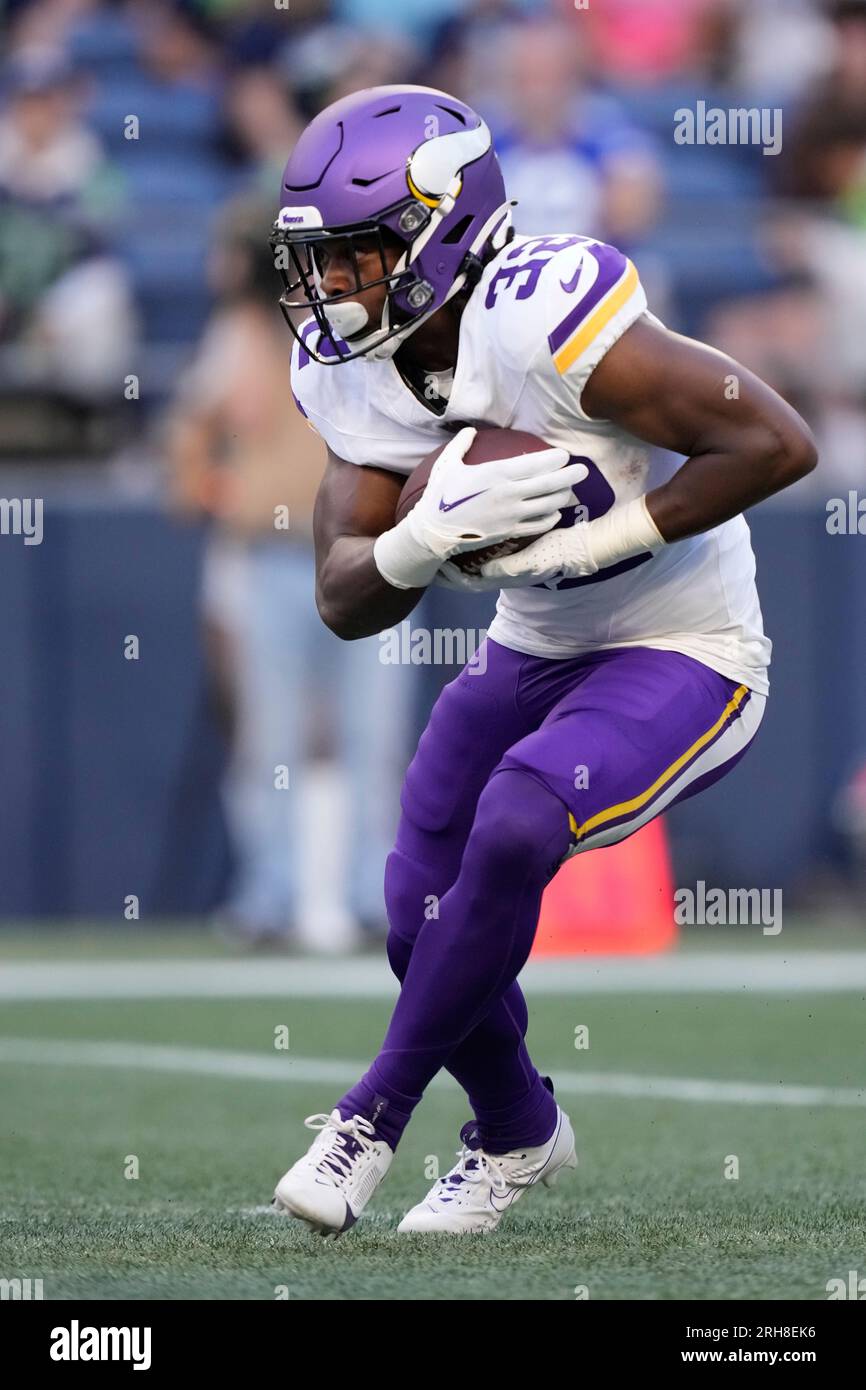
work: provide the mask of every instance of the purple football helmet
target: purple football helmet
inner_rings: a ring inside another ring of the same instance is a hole
[[[312,313],[318,332],[304,326],[303,346],[316,361],[329,364],[365,356],[389,359],[407,337],[459,291],[476,283],[490,254],[502,248],[512,236],[510,207],[488,125],[470,107],[440,91],[417,86],[383,86],[354,93],[323,110],[303,132],[288,162],[283,179],[280,210],[270,241],[285,289],[279,303],[296,339],[301,336],[295,320],[299,309]],[[324,297],[317,254],[330,238],[347,246],[354,265],[355,287],[346,292]],[[381,323],[370,325],[365,308],[352,300],[359,292],[383,284],[387,289]],[[382,274],[362,282],[359,271],[358,249],[377,251]],[[405,248],[390,272],[386,260],[386,236]]]

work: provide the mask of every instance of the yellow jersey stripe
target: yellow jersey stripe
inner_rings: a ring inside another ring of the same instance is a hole
[[[638,273],[633,263],[629,259],[624,275],[575,333],[554,356],[553,360],[560,374],[564,373],[577,359],[585,349],[602,330],[628,299],[637,287],[639,282]]]

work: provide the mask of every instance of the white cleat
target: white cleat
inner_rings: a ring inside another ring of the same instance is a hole
[[[307,1153],[290,1168],[277,1184],[273,1201],[276,1208],[304,1221],[321,1235],[338,1235],[351,1227],[387,1173],[393,1158],[393,1151],[385,1142],[374,1138],[375,1131],[371,1122],[358,1114],[344,1121],[336,1109],[329,1114],[315,1114],[305,1120],[306,1127],[320,1131]]]
[[[409,1211],[398,1227],[398,1233],[427,1233],[466,1234],[491,1232],[508,1209],[536,1182],[552,1187],[564,1170],[577,1168],[574,1134],[568,1116],[558,1107],[557,1124],[550,1139],[543,1145],[496,1155],[463,1147],[458,1153],[458,1163],[435,1183],[425,1199]]]

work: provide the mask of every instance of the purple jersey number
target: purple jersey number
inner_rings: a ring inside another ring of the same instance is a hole
[[[490,310],[495,304],[500,288],[510,289],[515,288],[515,282],[519,280],[515,290],[515,299],[522,300],[530,298],[536,290],[541,273],[554,254],[571,246],[585,242],[587,238],[576,236],[538,236],[512,249],[504,258],[503,263],[491,279],[485,299],[485,307]]]
[[[577,504],[586,510],[586,520],[592,520],[607,513],[614,506],[615,495],[611,486],[593,461],[585,456],[570,456],[568,463],[583,463],[588,469],[588,476],[571,489],[577,499],[576,505],[563,508],[562,518],[555,529],[569,528],[577,524]],[[634,568],[652,558],[651,552],[646,552],[601,569],[592,575],[579,578],[552,580],[533,586],[557,590],[565,590],[604,581]]]

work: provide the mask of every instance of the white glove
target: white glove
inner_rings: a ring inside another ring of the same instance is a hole
[[[644,552],[653,553],[666,544],[647,508],[645,495],[610,510],[600,518],[547,533],[518,553],[486,562],[481,568],[482,578],[497,581],[503,588],[545,583],[553,579],[582,578]]]
[[[539,535],[559,522],[561,509],[574,503],[572,488],[588,474],[584,464],[567,464],[568,450],[552,448],[471,466],[462,461],[476,434],[475,428],[465,427],[444,447],[435,464],[424,492],[408,516],[375,540],[374,561],[385,580],[401,590],[429,585],[442,563],[458,552],[481,548],[514,536]]]
[[[597,569],[588,552],[586,541],[586,533],[589,523],[579,523],[570,528],[561,529],[543,536],[520,552],[488,562],[481,567],[481,577],[504,588],[543,583],[552,579],[585,577],[595,573]]]

